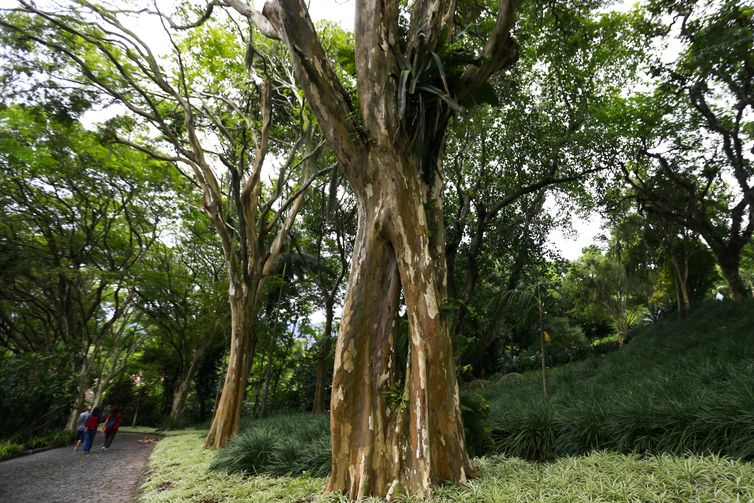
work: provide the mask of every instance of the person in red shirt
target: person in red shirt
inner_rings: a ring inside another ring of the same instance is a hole
[[[102,449],[106,451],[110,447],[122,421],[123,421],[122,414],[114,407],[105,419],[104,426],[105,440]]]
[[[97,407],[95,407],[89,416],[86,421],[86,433],[84,439],[83,452],[88,455],[90,451],[93,444],[94,437],[95,437],[100,420],[100,409]]]

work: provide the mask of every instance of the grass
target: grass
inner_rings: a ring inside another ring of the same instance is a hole
[[[470,482],[466,487],[452,486],[438,487],[436,496],[429,501],[434,503],[489,502],[643,502],[686,503],[690,501],[715,503],[754,501],[754,470],[751,464],[718,456],[628,455],[599,451],[586,456],[564,457],[552,463],[536,463],[498,455],[475,459],[474,464],[481,470],[481,477]],[[321,495],[327,479],[305,475],[297,477],[235,474],[209,468],[218,451],[201,449],[205,431],[189,430],[169,433],[157,444],[150,460],[149,473],[139,503],[191,502],[196,503],[267,502],[294,503],[333,503],[345,501],[341,497]],[[413,498],[403,497],[397,501],[414,502]],[[369,499],[363,501],[376,502],[380,500]]]
[[[661,322],[644,328],[620,351],[550,370],[549,397],[542,397],[540,376],[534,371],[521,380],[500,383],[481,390],[488,403],[491,430],[480,423],[469,431],[482,431],[492,439],[478,442],[478,452],[487,444],[489,455],[474,460],[482,475],[465,486],[440,486],[431,502],[745,502],[754,500],[754,346],[754,300],[742,306],[724,302],[702,305],[689,319]],[[341,497],[322,495],[329,456],[326,421],[304,413],[247,422],[240,437],[220,451],[202,450],[203,429],[169,433],[157,446],[150,460],[150,470],[141,503],[174,502],[221,503],[241,501],[280,502],[341,502]],[[485,404],[469,402],[465,413],[485,412]]]
[[[230,473],[225,470],[210,470],[210,466],[218,452],[214,450],[204,450],[202,444],[207,432],[203,430],[182,430],[168,433],[156,446],[150,458],[148,476],[143,488],[143,493],[140,499],[141,503],[165,503],[186,502],[209,503],[243,502],[252,501],[261,503],[268,502],[296,502],[320,491],[324,484],[323,479],[304,476],[294,477],[248,476],[242,473]]]
[[[523,380],[503,382],[485,388],[480,392],[489,401],[493,443],[489,451],[536,460],[549,460],[559,456],[575,455],[601,449],[629,453],[714,453],[754,461],[754,300],[743,305],[715,302],[700,306],[688,319],[666,321],[643,327],[623,349],[607,355],[553,369],[548,374],[548,397],[542,396],[540,372],[527,373]]]

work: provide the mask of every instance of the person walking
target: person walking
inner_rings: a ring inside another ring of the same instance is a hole
[[[86,433],[84,439],[83,452],[88,455],[91,449],[97,430],[100,420],[100,409],[96,406],[92,411],[86,422]]]
[[[105,450],[109,449],[123,419],[121,413],[114,407],[106,418],[104,428],[105,438],[102,449]]]
[[[86,406],[83,412],[79,416],[77,421],[74,451],[77,451],[84,440],[86,435],[86,423],[89,417],[90,413],[90,406]]]

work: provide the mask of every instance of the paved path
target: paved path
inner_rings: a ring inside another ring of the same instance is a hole
[[[74,452],[72,447],[59,448],[0,462],[0,503],[125,503],[134,501],[138,493],[148,458],[153,448],[153,443],[138,443],[142,439],[158,437],[141,434],[118,432],[109,450],[101,451],[104,435],[100,430],[95,438],[91,454],[85,457],[80,451]]]

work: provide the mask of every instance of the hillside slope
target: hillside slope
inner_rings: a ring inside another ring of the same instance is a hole
[[[598,450],[643,453],[715,453],[747,460],[754,460],[754,300],[740,304],[725,302],[709,302],[700,306],[685,320],[672,319],[642,327],[625,347],[613,353],[550,370],[548,374],[549,396],[543,397],[540,372],[527,373],[523,380],[502,382],[485,388],[481,393],[489,401],[494,451],[510,455],[540,460]]]

